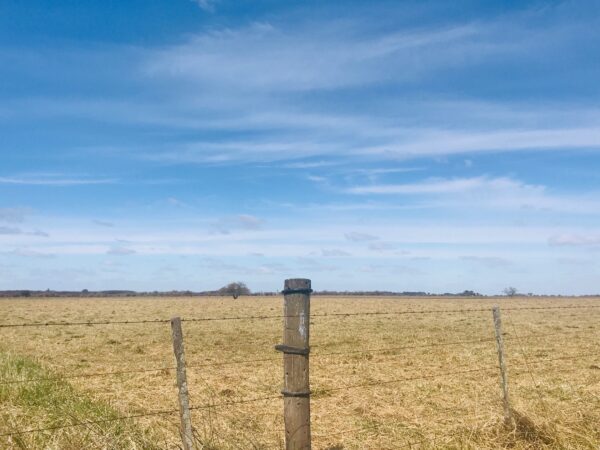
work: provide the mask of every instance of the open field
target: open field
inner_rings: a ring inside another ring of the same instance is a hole
[[[348,298],[312,297],[311,364],[313,448],[322,449],[468,448],[525,448],[597,449],[600,442],[600,374],[599,328],[600,310],[598,299],[540,298],[488,299]],[[171,368],[174,364],[169,323],[61,326],[0,329],[0,375],[3,381],[142,369]],[[178,408],[174,370],[139,372],[0,385],[0,434],[23,430]],[[240,400],[276,396],[282,385],[282,361],[272,347],[281,341],[282,319],[183,322],[192,406],[235,402]],[[37,299],[8,299],[0,301],[0,323],[166,319],[179,314],[184,318],[239,316],[270,316],[282,314],[281,297],[231,298]],[[146,417],[0,438],[0,448],[179,448],[178,414]],[[193,422],[204,449],[278,449],[283,447],[282,400],[272,399],[193,411]],[[497,303],[502,307],[512,406],[520,418],[517,429],[504,428],[491,306]],[[477,309],[485,311],[377,315],[325,316],[321,314]],[[574,309],[545,309],[559,306],[582,306]]]

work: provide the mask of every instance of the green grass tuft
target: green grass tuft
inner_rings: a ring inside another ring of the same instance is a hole
[[[24,383],[0,384],[0,434],[24,430],[38,429],[67,426],[75,423],[100,421],[114,419],[128,414],[120,413],[106,403],[95,401],[79,392],[64,380],[53,379],[56,375],[48,371],[33,359],[7,353],[0,353],[0,381],[42,379]],[[158,449],[155,439],[130,419],[44,431],[0,437],[0,448],[29,449],[37,448],[54,449],[108,448],[115,449]]]

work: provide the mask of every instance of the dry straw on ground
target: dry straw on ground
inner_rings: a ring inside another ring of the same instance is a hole
[[[435,299],[314,297],[312,301],[311,356],[313,447],[317,449],[473,448],[552,449],[596,449],[600,442],[600,356],[598,348],[600,308],[515,310],[511,308],[600,305],[597,299],[536,298],[520,299]],[[169,323],[0,329],[0,350],[3,360],[2,380],[174,367]],[[192,406],[227,403],[279,394],[282,378],[281,356],[272,349],[281,339],[281,318],[254,320],[183,322]],[[39,396],[56,386],[64,391],[52,401],[24,399],[24,386],[32,383],[1,385],[0,390],[1,409],[0,434],[31,428],[40,428],[96,418],[177,409],[175,374],[171,369],[154,371],[37,382]],[[61,299],[0,300],[0,323],[19,322],[129,320],[181,317],[264,316],[282,314],[281,297],[225,298]],[[86,426],[0,438],[1,448],[150,448],[180,448],[176,414],[135,418],[120,424]],[[278,449],[283,447],[282,401],[266,400],[193,411],[193,422],[203,449]],[[491,308],[497,302],[503,310],[506,353],[515,425],[504,426]],[[486,311],[344,316],[319,316],[325,313],[397,312],[419,310],[482,309]],[[437,345],[467,340],[461,344]]]

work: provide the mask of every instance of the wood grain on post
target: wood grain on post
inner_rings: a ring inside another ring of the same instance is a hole
[[[192,425],[191,420],[191,415],[189,407],[189,398],[187,382],[185,358],[181,320],[179,317],[171,318],[171,323],[173,343],[174,352],[177,363],[177,381],[179,393],[178,395],[180,411],[181,427],[181,436],[184,450],[194,450]]]
[[[509,394],[508,387],[507,372],[504,354],[504,349],[502,331],[502,324],[501,320],[500,309],[498,306],[493,306],[493,314],[498,355],[501,378],[501,384],[503,396],[504,419],[507,424],[512,422],[512,415],[510,407]]]
[[[309,338],[310,304],[311,281],[307,279],[290,279],[285,281],[284,288],[284,326],[283,345],[276,346],[276,349],[284,353],[284,388],[282,392],[284,399],[284,411],[286,450],[311,450],[310,408],[309,361]]]

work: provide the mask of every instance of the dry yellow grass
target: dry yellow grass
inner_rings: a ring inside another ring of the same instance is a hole
[[[317,449],[362,449],[427,448],[600,449],[600,354],[598,347],[600,309],[549,309],[515,311],[508,308],[600,305],[597,299],[539,298],[492,299],[348,298],[316,296],[312,300],[312,314],[357,312],[489,308],[496,302],[506,309],[503,315],[510,390],[518,422],[516,429],[507,429],[502,422],[502,405],[491,311],[456,313],[314,317],[311,323],[311,364],[313,447]],[[193,406],[279,394],[282,378],[281,356],[272,349],[281,339],[281,319],[227,321],[183,322],[188,366],[269,358],[273,359],[247,364],[211,365],[187,369]],[[0,329],[0,352],[32,358],[53,374],[67,375],[174,366],[169,323]],[[0,299],[0,322],[131,320],[163,318],[179,315],[185,318],[282,314],[280,297],[226,298],[63,299]],[[282,401],[272,400],[195,411],[192,420],[205,449],[280,449],[283,444]],[[107,403],[123,415],[178,408],[174,371],[163,371],[68,379],[75,390],[93,401]],[[135,419],[138,428],[153,435],[158,446],[178,449],[177,415]],[[2,406],[6,419],[0,425],[0,434],[44,425],[43,419],[30,417],[31,411],[12,404]],[[492,367],[488,370],[337,390],[342,387]],[[60,448],[61,430],[45,434],[49,448]],[[478,340],[482,342],[426,347],[422,345]],[[41,442],[25,434],[22,447]],[[0,442],[2,449],[17,445],[5,437]],[[383,348],[395,349],[362,354],[355,351]]]

